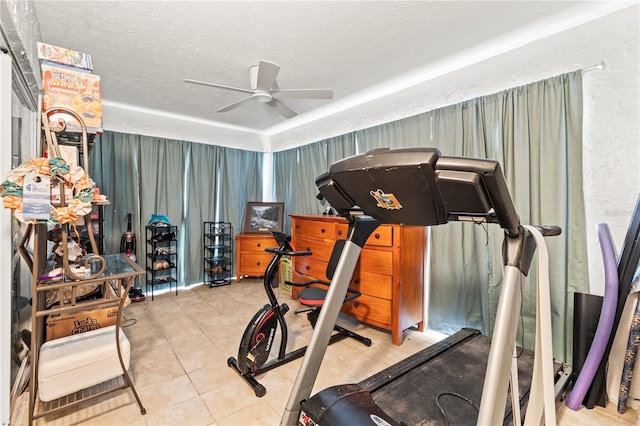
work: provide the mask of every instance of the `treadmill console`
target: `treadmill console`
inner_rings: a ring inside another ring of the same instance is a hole
[[[328,172],[318,177],[316,183],[322,196],[343,216],[360,213],[373,217],[383,223],[395,223],[408,225],[429,226],[445,224],[449,221],[471,220],[498,223],[511,234],[518,234],[519,221],[502,172],[499,163],[493,160],[462,157],[442,157],[436,148],[411,148],[393,149],[383,148],[347,158],[333,164]]]

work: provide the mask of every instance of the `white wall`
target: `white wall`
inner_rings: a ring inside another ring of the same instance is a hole
[[[625,10],[598,22],[576,35],[576,39],[584,39],[578,50],[592,57],[598,56],[607,65],[605,70],[585,73],[584,78],[584,188],[587,229],[589,233],[589,268],[592,293],[602,295],[604,290],[604,273],[602,267],[601,254],[595,231],[595,224],[602,222],[608,223],[619,251],[622,246],[636,200],[640,193],[640,51],[639,14],[640,6]]]
[[[253,151],[269,151],[269,141],[263,135],[242,127],[225,125],[216,121],[196,119],[181,115],[139,108],[107,101],[103,101],[104,129],[112,131],[151,136],[204,143],[214,143],[218,145]]]

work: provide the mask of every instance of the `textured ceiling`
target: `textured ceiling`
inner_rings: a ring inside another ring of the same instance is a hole
[[[94,64],[94,73],[101,76],[104,104],[163,115],[184,116],[207,121],[211,126],[270,135],[286,128],[289,121],[300,127],[340,111],[348,121],[349,109],[375,100],[420,81],[422,73],[452,57],[483,49],[491,55],[491,44],[520,39],[523,33],[534,39],[546,29],[573,20],[606,2],[538,1],[406,1],[338,1],[260,1],[50,1],[38,0],[35,7],[41,23],[42,41],[90,53]],[[282,66],[277,79],[280,89],[307,88],[331,88],[334,92],[333,100],[286,100],[287,104],[300,114],[288,121],[265,104],[251,102],[233,111],[218,114],[216,110],[245,97],[241,93],[183,83],[186,78],[249,89],[248,68],[260,60],[272,61]],[[104,115],[105,128],[109,128],[109,115]]]

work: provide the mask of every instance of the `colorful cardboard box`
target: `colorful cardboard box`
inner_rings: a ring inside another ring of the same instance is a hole
[[[45,43],[38,42],[37,44],[38,58],[42,60],[84,69],[89,71],[93,70],[91,55],[87,53],[79,52],[69,49],[60,47]]]
[[[102,133],[102,114],[100,76],[62,66],[55,66],[47,64],[41,64],[42,77],[44,89],[43,102],[43,110],[46,111],[50,108],[57,107],[64,107],[73,111],[82,117],[89,133]],[[79,132],[83,129],[77,120],[69,118],[69,114],[59,113],[49,114],[50,126],[53,128],[58,127],[58,120],[63,117],[67,124],[66,131]]]

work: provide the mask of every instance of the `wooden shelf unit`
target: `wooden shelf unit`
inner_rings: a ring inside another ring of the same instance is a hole
[[[424,260],[426,249],[426,229],[422,227],[384,224],[378,227],[368,239],[363,249],[351,282],[350,287],[361,292],[361,297],[344,305],[342,311],[362,322],[391,331],[393,343],[400,346],[403,339],[403,331],[415,325],[421,331],[424,327]],[[326,268],[336,240],[346,238],[348,227],[348,221],[341,217],[313,215],[292,215],[292,245],[299,250],[311,250],[312,256],[293,258],[293,281],[300,283],[315,279],[326,280]],[[292,291],[292,296],[297,297],[300,290],[294,287]]]

